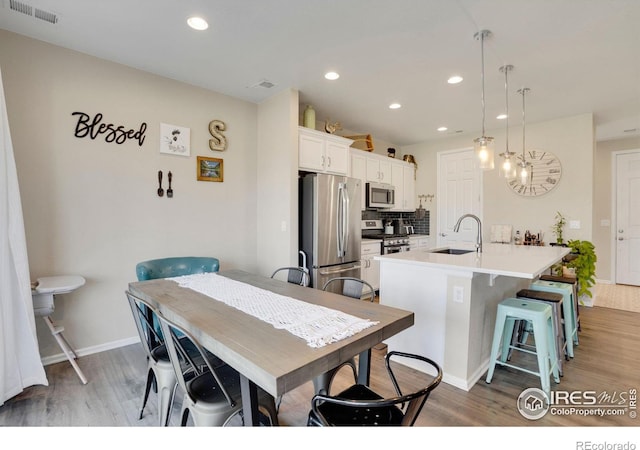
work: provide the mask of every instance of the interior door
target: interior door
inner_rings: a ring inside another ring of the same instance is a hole
[[[465,149],[438,153],[438,184],[437,207],[438,214],[437,247],[447,246],[452,247],[474,247],[478,233],[476,221],[467,218],[462,222],[460,231],[456,233],[453,229],[459,217],[464,214],[471,213],[481,218],[481,172],[476,163],[473,149]]]
[[[616,283],[640,286],[640,246],[640,152],[616,154],[616,173],[617,177],[616,198]]]

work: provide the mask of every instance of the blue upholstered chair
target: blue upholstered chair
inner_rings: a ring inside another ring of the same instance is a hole
[[[186,257],[171,257],[149,260],[141,262],[136,265],[136,273],[139,281],[188,275],[193,274],[215,272],[219,272],[219,259],[212,257],[197,257],[190,256]]]

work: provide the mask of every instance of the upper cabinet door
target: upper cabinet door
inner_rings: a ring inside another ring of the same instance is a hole
[[[403,204],[403,209],[408,211],[416,209],[416,195],[415,188],[416,184],[415,173],[415,167],[412,163],[410,166],[404,166],[403,171],[403,193],[404,197]]]
[[[299,132],[299,168],[314,171],[324,171],[324,152],[325,141],[319,137],[302,132]]]
[[[331,140],[326,141],[325,162],[325,171],[334,174],[347,175],[349,164],[349,144],[342,142],[335,142]]]
[[[391,170],[392,166],[388,157],[381,157],[377,155],[367,157],[367,181],[381,183],[392,184],[392,172]]]
[[[320,132],[299,126],[299,169],[319,173],[327,173],[341,175],[347,175],[349,167],[349,147],[353,141],[342,137]]]
[[[415,210],[415,167],[411,164],[404,162],[393,162],[392,167],[391,183],[395,188],[396,201],[393,210],[398,211],[410,211]]]
[[[361,180],[361,193],[362,197],[361,202],[361,209],[364,210],[366,209],[366,163],[366,158],[364,152],[360,150],[355,150],[351,149],[351,160],[349,176],[357,179]]]

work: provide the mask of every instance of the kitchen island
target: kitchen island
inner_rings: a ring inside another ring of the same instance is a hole
[[[413,327],[386,341],[389,349],[421,354],[432,359],[442,366],[444,374],[443,381],[454,386],[468,391],[487,371],[498,303],[508,297],[512,297],[568,254],[571,249],[560,247],[544,247],[498,244],[486,244],[481,254],[473,250],[463,254],[437,253],[445,249],[419,250],[375,257],[380,261],[380,303],[386,305],[413,311],[415,315],[415,323]]]

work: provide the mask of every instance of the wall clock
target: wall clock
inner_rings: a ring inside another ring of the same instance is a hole
[[[552,152],[537,150],[526,151],[526,161],[530,164],[529,169],[531,174],[529,183],[523,186],[518,175],[515,179],[507,180],[507,184],[512,191],[521,196],[534,197],[546,194],[555,188],[559,182],[562,174],[562,167],[559,159]],[[518,162],[522,162],[522,156],[518,156]]]

